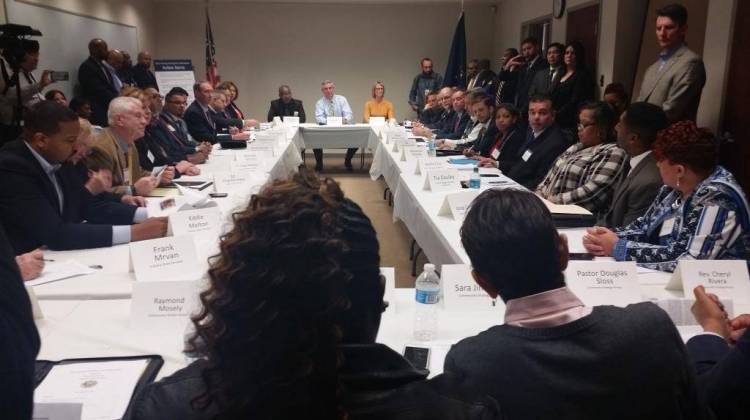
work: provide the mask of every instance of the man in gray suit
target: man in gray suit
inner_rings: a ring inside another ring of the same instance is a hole
[[[657,106],[646,102],[637,102],[632,104],[621,116],[616,128],[618,145],[627,151],[630,158],[628,170],[622,172],[622,176],[615,184],[612,203],[608,211],[601,215],[598,224],[603,226],[614,227],[627,225],[645,213],[652,203],[663,183],[653,155],[651,149],[658,131],[668,127],[667,118],[663,110]]]
[[[702,90],[706,80],[705,70],[701,57],[685,46],[685,34],[687,27],[687,11],[684,6],[677,4],[671,4],[657,10],[656,33],[661,50],[658,61],[653,64],[646,70],[637,101],[645,101],[660,106],[665,112],[669,121],[674,122],[687,119],[695,121]]]
[[[565,65],[563,61],[565,46],[559,43],[552,43],[547,47],[546,56],[549,67],[536,72],[529,89],[529,97],[539,94],[550,95],[557,86],[561,78],[565,73]]]

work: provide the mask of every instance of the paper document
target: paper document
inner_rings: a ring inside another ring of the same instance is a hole
[[[91,274],[96,271],[85,265],[73,260],[67,260],[65,261],[56,261],[46,262],[44,270],[39,278],[25,282],[26,285],[35,286],[74,277]]]
[[[697,325],[698,323],[692,313],[691,308],[695,300],[688,298],[674,298],[672,299],[660,299],[654,302],[669,315],[670,318],[676,326],[686,326]],[[733,300],[729,299],[721,299],[726,311],[730,318],[730,320],[733,316],[734,310]]]
[[[562,204],[556,204],[542,198],[542,200],[552,214],[562,214],[585,215],[592,215],[592,213],[586,209],[580,206],[570,204],[566,205]]]
[[[115,420],[123,417],[132,397],[134,390],[149,361],[145,359],[133,360],[102,362],[86,362],[57,365],[53,367],[35,391],[34,397],[35,403],[64,403],[77,402],[83,404],[82,420]]]

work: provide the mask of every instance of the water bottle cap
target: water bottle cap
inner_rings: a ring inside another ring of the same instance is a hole
[[[434,264],[426,263],[428,264],[424,264],[424,271],[435,271],[435,266]]]
[[[473,169],[473,172],[477,172],[478,174],[479,169],[478,165],[477,167],[476,165]]]

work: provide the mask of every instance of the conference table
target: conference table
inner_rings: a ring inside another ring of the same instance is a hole
[[[45,258],[60,260],[73,259],[83,264],[102,266],[92,274],[34,286],[34,292],[44,316],[36,321],[42,341],[39,360],[58,360],[72,358],[126,356],[157,354],[163,356],[165,363],[158,376],[163,378],[191,362],[183,353],[185,338],[189,333],[189,321],[184,319],[184,327],[167,330],[134,327],[131,318],[131,299],[135,278],[129,267],[129,245],[119,245],[114,247],[71,251],[45,251]],[[440,267],[450,264],[470,264],[459,238],[460,220],[437,214],[448,192],[424,191],[424,175],[415,175],[416,160],[404,159],[403,154],[395,151],[383,131],[371,128],[333,127],[302,126],[284,128],[272,134],[273,154],[268,156],[264,170],[254,175],[254,182],[242,189],[229,192],[229,197],[215,199],[227,224],[232,213],[245,207],[250,196],[269,180],[284,179],[292,175],[301,162],[300,147],[330,147],[322,139],[318,144],[316,135],[337,129],[342,138],[345,130],[359,140],[337,141],[344,148],[358,141],[375,152],[370,174],[374,180],[382,176],[394,195],[394,220],[402,220],[430,261]],[[457,310],[441,305],[437,338],[429,343],[415,342],[412,329],[415,308],[413,288],[395,288],[394,268],[383,267],[382,271],[386,278],[386,299],[390,304],[383,316],[377,340],[400,352],[407,345],[429,346],[432,351],[429,366],[432,375],[440,373],[445,355],[452,344],[503,321],[504,307],[500,301],[495,310]],[[664,289],[670,274],[639,269],[638,279],[644,300],[656,300],[682,297],[682,293]],[[223,150],[217,148],[196,179],[211,179],[212,175],[224,171],[247,150]],[[198,256],[203,271],[208,267],[207,258],[218,252],[218,238],[204,238],[195,239]],[[564,229],[570,240],[572,252],[578,250],[583,229]],[[685,339],[699,331],[698,326],[680,326],[680,331]],[[750,312],[748,307],[735,305],[735,313]],[[471,172],[465,167],[457,169],[467,180]],[[268,151],[267,133],[257,133],[257,138],[266,137],[264,151]],[[498,178],[503,177],[497,170],[487,169],[482,172],[496,172]],[[253,150],[255,142],[248,146],[248,152]]]

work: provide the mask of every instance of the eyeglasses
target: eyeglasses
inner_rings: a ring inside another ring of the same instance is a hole
[[[586,127],[597,125],[594,123],[588,123],[586,124],[580,123],[577,126],[577,130],[579,131],[583,131]]]

